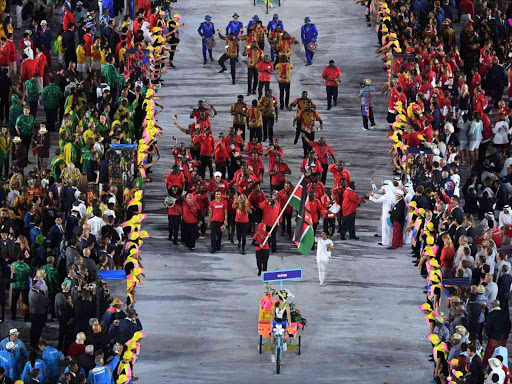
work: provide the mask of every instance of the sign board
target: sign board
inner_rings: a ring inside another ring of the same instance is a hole
[[[263,282],[282,281],[291,280],[300,280],[302,277],[302,269],[292,269],[290,270],[282,270],[263,272],[262,276],[261,278]]]

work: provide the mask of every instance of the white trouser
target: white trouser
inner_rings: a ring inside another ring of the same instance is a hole
[[[22,28],[22,6],[17,5],[16,8],[16,15],[17,27],[18,29]]]
[[[43,89],[43,78],[41,77],[37,77],[37,85],[39,93],[41,93]]]
[[[317,260],[317,264],[319,273],[319,279],[320,283],[323,283],[325,279],[325,276],[328,263],[328,260],[323,261],[321,260]]]

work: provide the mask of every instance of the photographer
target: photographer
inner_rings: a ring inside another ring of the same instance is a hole
[[[373,114],[373,98],[375,93],[375,89],[372,85],[372,80],[368,78],[361,83],[360,82],[361,89],[359,95],[361,98],[361,110],[363,121],[363,129],[368,131],[368,118],[371,124],[371,129],[375,129],[376,127]]]

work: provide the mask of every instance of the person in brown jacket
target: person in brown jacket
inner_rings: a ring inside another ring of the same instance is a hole
[[[44,124],[41,124],[40,128],[38,132],[35,136],[33,147],[33,151],[37,154],[38,165],[39,169],[43,169],[46,165],[46,161],[49,157],[50,145],[50,136]]]
[[[27,164],[26,160],[27,154],[27,150],[20,137],[16,136],[13,140],[14,147],[13,156],[13,165],[16,166],[20,173],[23,173],[24,169],[25,168]]]

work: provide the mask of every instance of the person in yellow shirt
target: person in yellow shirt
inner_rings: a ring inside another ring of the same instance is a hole
[[[283,110],[284,108],[289,109],[290,86],[291,84],[291,71],[294,67],[292,63],[289,61],[289,57],[283,55],[279,57],[279,62],[276,66],[276,72],[278,76],[278,81],[280,93],[280,110]]]
[[[233,32],[230,32],[228,36],[223,36],[218,29],[217,31],[220,38],[226,41],[226,49],[224,54],[219,58],[218,62],[222,69],[218,72],[223,74],[227,69],[225,65],[225,61],[230,60],[230,66],[231,72],[232,84],[235,84],[235,80],[236,72],[235,70],[236,60],[238,53],[239,46],[238,42],[238,38],[235,36]]]
[[[248,89],[247,96],[254,94],[255,96],[258,83],[258,74],[257,67],[259,63],[263,60],[264,54],[262,50],[258,46],[257,41],[252,41],[251,45],[249,42],[241,55],[248,57]]]
[[[102,54],[103,50],[101,46],[101,40],[98,36],[94,42],[94,43],[91,47],[92,62],[91,63],[91,69],[96,72],[97,77],[98,79],[100,78],[101,68],[101,64]]]
[[[82,80],[85,76],[86,70],[86,59],[84,45],[84,41],[85,40],[81,39],[79,44],[76,49],[77,63],[77,72],[82,74]]]
[[[0,179],[6,180],[8,176],[9,172],[9,157],[11,152],[12,146],[12,140],[10,135],[8,131],[8,127],[4,125],[1,129],[0,138]],[[5,169],[5,174],[2,179],[2,173]]]
[[[248,126],[250,134],[250,141],[254,137],[258,137],[258,142],[262,142],[262,136],[263,116],[262,112],[263,108],[258,105],[258,100],[252,100],[252,106],[250,106],[247,113],[248,121]]]
[[[55,45],[56,43],[55,49],[56,47],[56,52],[58,59],[58,63],[62,65],[64,64],[64,50],[62,42],[63,36],[63,31],[59,31],[58,35]]]

